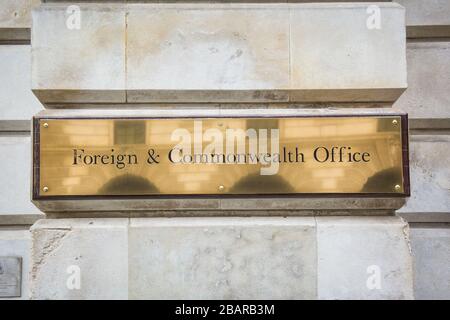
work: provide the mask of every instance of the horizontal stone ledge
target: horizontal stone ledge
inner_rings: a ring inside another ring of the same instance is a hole
[[[25,226],[34,224],[37,221],[46,217],[43,213],[29,214],[8,214],[0,213],[0,226],[11,225],[23,225]]]
[[[0,45],[9,44],[29,44],[30,42],[30,36],[31,32],[29,28],[0,28]]]
[[[29,120],[0,120],[0,133],[8,132],[29,133],[31,130],[31,121]]]
[[[33,12],[33,42],[32,89],[43,103],[92,103],[243,102],[249,103],[316,102],[394,102],[406,87],[405,32],[404,9],[395,3],[379,3],[382,17],[380,30],[367,27],[368,4],[354,3],[271,4],[80,4],[82,20],[79,30],[72,30],[66,27],[66,6],[55,4],[43,5]],[[89,24],[89,28],[83,28],[82,23]]]
[[[267,103],[278,104],[299,102],[304,104],[317,102],[328,103],[370,103],[385,104],[392,103],[404,92],[405,88],[394,89],[386,88],[363,88],[359,89],[307,89],[303,90],[289,89],[273,90],[261,89],[244,90],[246,89],[231,90],[227,89],[213,90],[208,89],[204,90],[200,89],[190,90],[167,89],[161,90],[157,89],[128,90],[70,90],[60,89],[56,90],[46,89],[33,89],[34,95],[49,108],[56,104],[66,104],[65,107],[71,107],[66,103],[75,104],[87,104],[91,103],[102,104],[112,104],[116,103],[131,104],[183,103],[187,104],[204,103]]]
[[[410,130],[420,130],[422,131],[435,130],[442,131],[441,133],[445,134],[450,132],[450,118],[409,118]],[[415,132],[413,131],[414,132],[410,132],[410,134],[415,134]]]
[[[449,212],[416,212],[418,213],[412,212],[403,212],[397,213],[397,217],[398,216],[402,218],[409,223],[450,223],[450,207],[448,211]]]
[[[407,38],[412,39],[420,39],[424,38],[427,39],[437,38],[442,39],[446,39],[450,37],[450,25],[437,25],[433,26],[407,26]]]
[[[128,108],[116,109],[82,109],[78,108],[68,109],[50,109],[42,110],[34,116],[37,118],[60,119],[81,117],[79,118],[137,117],[144,118],[175,118],[180,117],[184,118],[207,117],[254,117],[259,116],[263,117],[314,116],[350,116],[354,115],[367,116],[374,116],[406,114],[390,108],[367,108],[363,109],[357,108],[336,109],[328,108],[307,108],[303,109],[299,108],[283,108],[279,109],[275,108],[254,108],[250,109],[234,108],[194,108],[185,109],[183,108],[171,108],[161,104],[158,108],[148,109],[136,109],[133,105]]]
[[[202,217],[331,217],[382,217],[395,216],[393,209],[368,209],[346,210],[257,210],[172,210],[155,210],[119,211],[82,211],[48,212],[44,215],[47,219],[60,218],[145,218],[151,218]]]
[[[446,38],[450,37],[450,2],[446,0],[394,0],[405,7],[406,11],[407,37],[410,38]]]
[[[137,216],[165,216],[164,211],[168,211],[168,215],[174,215],[176,211],[181,211],[179,215],[192,216],[204,216],[209,214],[216,216],[228,215],[233,216],[267,216],[272,211],[278,212],[278,215],[295,215],[299,216],[312,215],[366,215],[362,210],[369,210],[372,215],[385,215],[392,214],[394,210],[402,207],[405,202],[405,198],[365,198],[349,197],[345,198],[321,197],[314,198],[302,197],[278,197],[274,198],[262,197],[258,198],[250,197],[227,198],[213,197],[204,198],[198,197],[193,199],[180,196],[167,199],[149,198],[143,199],[100,199],[92,200],[79,198],[72,200],[33,200],[34,204],[45,213],[50,213],[54,216],[72,215],[79,212],[86,216],[100,216],[105,212],[112,212],[111,216],[129,217],[133,211]]]

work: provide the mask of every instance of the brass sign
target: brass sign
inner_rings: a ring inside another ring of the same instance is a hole
[[[98,197],[184,195],[213,195],[217,196],[252,195],[318,194],[323,196],[340,194],[369,195],[407,195],[409,191],[407,161],[406,119],[402,116],[391,116],[248,118],[178,118],[144,119],[136,118],[116,119],[36,119],[34,141],[34,198],[67,197]]]

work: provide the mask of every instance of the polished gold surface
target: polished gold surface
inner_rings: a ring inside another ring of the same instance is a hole
[[[307,193],[330,194],[404,193],[401,117],[393,116],[366,117],[249,118],[165,119],[39,119],[39,139],[35,143],[34,151],[39,164],[35,164],[36,193],[39,197],[58,196],[152,195],[251,194],[286,194]],[[268,150],[264,149],[264,139],[267,135]]]

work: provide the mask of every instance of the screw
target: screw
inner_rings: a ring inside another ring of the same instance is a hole
[[[401,188],[401,186],[397,184],[398,185],[394,185],[396,186],[394,187],[396,191],[399,191]]]
[[[48,123],[44,123],[43,126],[44,128],[48,128],[49,124],[48,126]]]
[[[43,191],[46,192],[50,191],[49,190],[49,189],[46,185],[44,188],[43,186]]]
[[[219,191],[222,191],[226,188],[222,185],[221,185],[218,187]]]
[[[392,123],[395,125],[397,125],[398,122],[395,118],[393,121],[392,119]]]

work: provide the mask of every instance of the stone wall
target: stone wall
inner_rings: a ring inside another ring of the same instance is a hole
[[[15,256],[22,257],[21,296],[9,299],[27,299],[29,295],[28,290],[30,282],[28,276],[30,268],[31,236],[28,228],[37,220],[45,216],[29,202],[30,188],[31,156],[30,133],[30,119],[34,114],[42,109],[42,105],[31,91],[31,51],[30,40],[31,10],[40,4],[40,0],[4,0],[0,5],[0,130],[0,165],[2,169],[1,173],[0,218],[0,256]]]
[[[300,8],[299,1],[274,1],[270,4],[225,4],[205,13],[211,7],[203,1],[192,11],[183,10],[192,4],[156,4],[152,1],[105,1],[101,4],[81,4],[83,19],[90,27],[72,34],[65,26],[64,12],[68,5],[57,1],[46,1],[31,14],[31,9],[41,4],[35,0],[5,0],[0,6],[0,159],[2,170],[0,208],[0,256],[23,256],[22,298],[46,299],[51,298],[245,298],[342,299],[349,298],[412,299],[450,299],[450,183],[450,20],[450,8],[447,0],[397,0],[406,10],[406,32],[403,8],[389,2],[380,4],[382,17],[387,23],[379,32],[368,33],[365,23],[367,4],[346,5],[330,2],[324,7],[313,3]],[[353,210],[333,210],[333,204],[322,202],[313,206],[300,199],[289,204],[279,200],[255,201],[246,209],[241,202],[229,203],[220,217],[200,217],[196,209],[173,213],[173,204],[167,203],[144,214],[129,213],[124,217],[104,219],[77,211],[64,220],[56,213],[46,218],[30,201],[30,182],[31,170],[30,119],[45,106],[51,113],[66,114],[83,112],[88,115],[140,108],[152,112],[199,113],[232,109],[237,113],[316,112],[323,115],[335,109],[348,114],[396,110],[409,113],[410,134],[411,196],[395,215],[396,203],[352,202]],[[82,276],[80,291],[67,288],[68,266],[79,266]],[[373,266],[379,266],[383,276],[381,290],[368,290],[366,283]],[[265,217],[223,217],[230,214],[240,216],[245,208],[251,216],[256,205]],[[149,43],[142,30],[151,30],[161,36],[162,42]],[[187,38],[179,40],[174,30],[184,29]],[[155,214],[184,217],[154,218]],[[158,12],[163,7],[181,9],[175,12],[169,10]],[[179,61],[190,61],[191,68]],[[145,19],[153,14],[160,19]],[[174,73],[178,81],[170,81]]]
[[[243,218],[199,217],[195,218],[170,218],[53,219],[41,220],[32,227],[33,247],[32,297],[36,299],[128,299],[374,299],[409,299],[413,298],[412,283],[412,267],[406,223],[394,217],[358,217],[351,219],[344,217],[261,217]],[[384,271],[380,290],[369,290],[366,284],[369,270],[374,264]],[[80,290],[67,289],[67,267],[76,264],[82,273]]]

